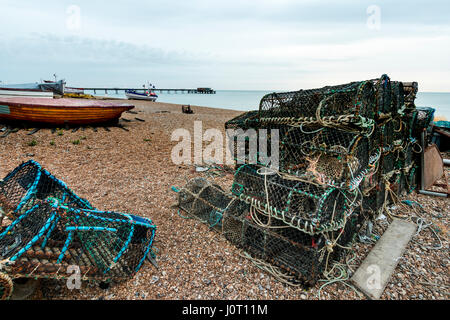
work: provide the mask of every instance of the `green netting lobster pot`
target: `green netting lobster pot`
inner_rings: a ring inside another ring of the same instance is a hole
[[[56,198],[49,198],[44,201],[40,201],[5,228],[0,235],[0,247],[2,254],[2,259],[7,259],[12,263],[5,266],[6,273],[16,277],[57,278],[67,277],[67,270],[72,266],[78,267],[83,280],[91,279],[98,280],[120,280],[132,277],[140,268],[151,247],[156,228],[149,219],[121,213],[101,211],[68,207],[64,205]]]
[[[410,137],[407,125],[404,118],[405,117],[397,116],[390,121],[392,121],[393,131],[393,141],[399,141],[401,142],[408,139]]]
[[[346,115],[358,115],[369,118],[373,118],[373,112],[374,94],[372,82],[364,81],[362,82],[356,82],[330,87],[325,87],[318,89],[302,90],[293,92],[277,93],[269,94],[263,97],[260,103],[259,114],[260,120],[264,118],[305,117],[324,117]]]
[[[422,131],[427,129],[430,125],[434,117],[435,109],[427,107],[419,107],[416,109],[417,113],[416,121],[413,127],[413,136],[417,138],[419,138]]]
[[[318,180],[331,184],[343,183],[349,183],[350,178],[357,175],[368,166],[370,151],[369,140],[361,135],[331,128],[323,128],[313,131],[306,131],[306,128],[286,127],[281,131],[280,138],[281,142],[280,147],[280,171],[300,176],[306,174],[314,177]]]
[[[415,156],[416,154],[414,150],[416,140],[413,138],[409,139],[408,139],[398,151],[397,156],[395,168],[398,169],[403,169],[406,167],[410,167],[414,160],[415,160]]]
[[[402,118],[403,121],[405,125],[405,138],[407,139],[411,139],[409,138],[413,137],[413,133],[414,127],[417,122],[418,111],[416,110],[411,110],[407,112],[406,112]]]
[[[405,175],[406,185],[406,191],[408,194],[413,192],[416,188],[418,184],[418,166],[412,166],[409,171],[407,171]]]
[[[405,192],[405,180],[403,171],[399,171],[390,176],[388,180],[389,184],[389,187],[391,191],[398,196],[402,196]],[[387,198],[391,202],[394,200],[390,197]]]
[[[257,128],[259,123],[258,118],[259,111],[250,111],[242,114],[230,120],[225,123],[225,128],[228,129],[242,129]]]
[[[405,106],[407,111],[411,111],[415,109],[415,104],[414,104],[417,92],[418,92],[418,83],[416,82],[410,82],[408,83],[404,82],[403,85]]]
[[[227,130],[227,140],[229,144],[227,146],[228,150],[232,153],[232,157],[236,166],[241,164],[256,163],[267,165],[272,156],[272,147],[275,147],[274,151],[278,153],[279,149],[279,143],[280,125],[272,124],[267,124],[263,125],[261,124],[259,129],[251,128],[240,128],[231,130]]]
[[[293,276],[299,281],[304,281],[312,284],[317,280],[320,270],[318,247],[313,247],[314,243],[313,237],[292,228],[288,229],[298,235],[292,239],[287,238],[282,234],[274,232],[273,229],[262,227],[254,223],[249,213],[249,207],[247,203],[246,210],[231,210],[224,216],[223,227],[224,236],[235,245],[248,253],[255,258],[260,259],[280,268],[289,275]]]
[[[390,172],[394,170],[395,162],[396,155],[394,151],[391,146],[391,148],[388,148],[388,151],[385,151],[382,155],[380,159],[380,169],[381,173],[385,174]]]
[[[180,208],[189,214],[198,218],[203,221],[208,223],[212,227],[220,229],[222,224],[222,216],[233,198],[228,195],[226,195],[220,186],[213,184],[202,178],[191,179],[178,193],[178,204]]]
[[[383,206],[385,199],[385,183],[380,181],[374,189],[373,189],[366,195],[362,199],[362,208],[364,212],[369,216],[375,217]]]
[[[298,281],[305,282],[310,285],[314,284],[324,270],[327,253],[325,246],[326,241],[322,234],[311,235],[291,227],[280,225],[275,228],[268,227],[264,224],[260,224],[260,217],[256,221],[254,216],[257,212],[251,213],[251,209],[248,205],[244,204],[244,208],[238,204],[244,201],[237,201],[236,206],[232,208],[224,215],[223,230],[225,237],[237,246],[243,249],[253,257],[260,259],[280,268],[287,274],[294,277]],[[358,215],[354,215],[348,218],[347,223],[343,229],[327,233],[334,240],[339,236],[338,242],[341,246],[345,246],[353,240],[357,231]],[[343,251],[338,247],[334,247],[334,249],[328,258],[330,267],[333,260],[337,260],[343,256]]]
[[[270,170],[266,168],[253,165],[243,165],[236,172],[232,188],[233,194],[252,203],[254,207],[269,214],[275,218],[301,230],[306,228],[319,229],[329,224],[342,219],[344,215],[351,211],[349,199],[356,204],[356,196],[326,185],[322,186],[294,178],[284,178]]]
[[[376,105],[376,109],[379,116],[382,113],[386,114],[392,112],[391,93],[391,84],[390,79],[387,75],[383,75],[383,76],[375,81],[374,85]]]
[[[404,106],[405,102],[404,97],[405,99],[405,95],[402,82],[393,81],[392,83],[391,81],[391,111],[392,115],[396,115]]]
[[[379,146],[386,148],[392,147],[394,140],[394,124],[391,120],[377,126],[372,136],[373,142]]]

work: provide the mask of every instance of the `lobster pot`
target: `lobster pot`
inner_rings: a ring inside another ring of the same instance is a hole
[[[411,111],[415,109],[415,100],[418,90],[418,83],[416,82],[403,82],[404,96],[405,105],[406,109]]]
[[[212,184],[204,178],[196,178],[190,180],[178,193],[179,208],[188,213],[189,215],[194,216],[203,221],[212,227],[220,229],[222,225],[222,217],[228,205],[232,202],[234,198],[227,195],[224,192],[219,186]]]
[[[395,158],[396,156],[394,152],[392,151],[391,151],[383,154],[380,160],[381,169],[381,173],[383,174],[387,174],[393,171],[394,170],[395,162]]]
[[[44,200],[50,197],[61,199],[64,203],[73,207],[92,209],[92,207],[88,201],[77,196],[73,191],[68,188],[64,182],[56,178],[46,170],[42,168],[40,164],[32,160],[23,163],[7,175],[0,184],[0,207],[7,211],[13,212],[17,214],[32,207],[37,200]]]
[[[412,166],[409,171],[408,170],[405,174],[406,193],[409,194],[415,190],[418,184],[418,166]]]
[[[151,247],[156,229],[151,220],[127,214],[67,207],[54,198],[46,201],[39,201],[23,215],[6,227],[0,236],[0,247],[3,259],[7,258],[15,263],[5,269],[14,277],[28,277],[32,275],[36,277],[58,277],[58,270],[64,270],[64,275],[69,266],[78,266],[84,273],[85,279],[125,279],[134,275],[140,268]]]
[[[56,208],[62,216],[55,228],[55,240],[59,240],[58,234],[64,234],[65,241],[64,246],[69,252],[72,248],[74,253],[66,252],[69,262],[86,260],[86,266],[96,268],[100,274],[110,275],[120,279],[133,276],[140,268],[151,247],[155,233],[156,228],[151,220],[133,215],[114,212],[82,209],[61,206]],[[69,244],[69,238],[74,239]],[[49,238],[53,239],[51,233]]]
[[[257,129],[252,128],[244,129],[239,128],[233,132],[227,131],[227,141],[230,143],[226,146],[232,154],[232,158],[237,166],[241,164],[256,164],[271,165],[268,162],[272,155],[272,147],[279,148],[279,136],[281,131],[279,125],[270,125],[266,125]],[[262,153],[264,149],[264,155]]]
[[[413,127],[413,136],[420,139],[420,135],[422,131],[427,129],[430,125],[434,117],[435,109],[427,107],[418,107],[417,109],[416,107],[417,115],[416,120]]]
[[[236,205],[233,204],[224,216],[223,225],[223,231],[226,238],[238,247],[243,249],[253,257],[264,261],[272,265],[280,268],[284,273],[293,277],[297,280],[312,285],[316,282],[321,274],[324,270],[326,265],[327,252],[324,246],[326,242],[323,235],[310,235],[291,227],[281,228],[272,228],[256,223],[249,214],[250,209],[249,206],[241,201],[236,201]],[[357,231],[357,215],[350,217],[337,242],[340,246],[345,246],[352,241]],[[328,258],[329,262],[328,268],[331,265],[333,260],[341,259],[343,251],[337,245]],[[328,233],[332,240],[337,239],[339,231]]]
[[[376,217],[379,210],[383,207],[385,200],[385,185],[383,181],[379,181],[375,187],[366,195],[362,199],[362,207],[363,213],[370,217]]]
[[[401,143],[404,141],[408,140],[410,136],[409,134],[409,130],[407,122],[408,119],[406,117],[396,116],[390,121],[392,121],[393,133],[393,142],[396,143]]]
[[[56,213],[52,209],[51,205],[45,202],[41,204],[37,203],[27,210],[19,215],[16,219],[12,219],[12,216],[8,216],[6,220],[4,220],[0,226],[0,260],[10,259],[13,261],[25,253],[28,249],[26,246],[35,242],[41,237],[43,236],[43,230],[48,229],[55,218]]]
[[[405,194],[405,180],[404,173],[401,171],[397,172],[394,173],[394,174],[387,177],[389,185],[390,190],[396,194],[397,196],[401,196]],[[387,197],[388,203],[392,203],[394,199],[391,198],[393,197]]]
[[[313,225],[317,232],[334,222],[343,220],[344,216],[352,211],[351,205],[356,204],[358,200],[355,195],[346,192],[326,185],[322,186],[297,179],[284,178],[270,170],[266,168],[253,165],[242,165],[236,172],[232,188],[233,194],[253,204],[259,211],[263,211],[268,215],[301,230],[309,226]]]
[[[405,102],[405,94],[402,82],[398,82],[394,81],[392,82],[391,83],[391,112],[393,116],[397,114],[400,109],[404,106]]]
[[[258,122],[259,124],[258,117],[258,111],[248,111],[230,120],[225,123],[225,129],[245,129],[254,128],[258,127]]]
[[[358,115],[372,119],[374,115],[373,110],[374,94],[372,82],[362,82],[356,82],[330,87],[325,87],[318,89],[302,90],[293,92],[277,93],[272,93],[263,97],[260,103],[259,114],[260,119],[265,118],[292,117],[296,118],[303,117],[310,117],[317,118],[317,115],[324,117],[346,115]]]
[[[393,148],[394,140],[394,125],[393,121],[388,121],[384,123],[377,126],[374,133],[371,138],[372,140],[373,138],[373,143],[378,145],[378,146],[382,147],[386,150],[389,150]]]
[[[414,128],[414,127],[417,122],[418,111],[416,110],[413,110],[406,112],[402,118],[406,126],[405,130],[405,134],[407,138],[411,138],[413,136]]]
[[[362,170],[366,169],[369,162],[370,150],[369,141],[367,138],[355,133],[346,132],[338,129],[322,127],[321,129],[313,128],[307,128],[312,131],[307,131],[306,127],[285,127],[280,134],[280,171],[300,176],[305,174],[315,176],[317,180],[332,184],[344,182],[348,184],[351,178],[360,174]]]
[[[139,270],[151,248],[156,228],[151,220],[129,214],[95,210],[89,203],[72,192],[62,181],[57,179],[36,162],[30,161],[21,165],[11,172],[2,182],[0,189],[1,194],[0,205],[7,215],[0,220],[0,260],[8,260],[2,271],[10,278],[28,277],[41,278],[67,278],[69,267],[78,267],[83,280],[120,280],[130,278]]]
[[[413,151],[414,147],[413,143],[405,143],[403,147],[397,151],[396,160],[394,165],[395,169],[404,169],[410,167],[412,163],[414,160],[415,152]]]
[[[375,101],[376,105],[376,110],[379,116],[381,113],[386,114],[392,112],[392,105],[391,101],[392,97],[391,92],[391,83],[390,79],[387,75],[383,75],[381,78],[374,80]]]

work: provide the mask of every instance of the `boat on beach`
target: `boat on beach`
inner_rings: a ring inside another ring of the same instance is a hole
[[[143,100],[151,101],[155,102],[158,97],[155,93],[150,90],[146,90],[145,92],[141,93],[135,90],[127,90],[126,89],[125,94],[128,99]]]
[[[63,79],[59,81],[44,81],[40,83],[12,84],[13,85],[0,85],[0,97],[21,97],[44,98],[53,98],[55,94],[63,95],[64,93],[65,83]]]
[[[0,88],[0,97],[22,97],[43,98],[53,98],[53,95],[54,96],[52,91],[43,91],[30,89],[26,89],[4,88]]]
[[[117,121],[123,112],[127,111],[134,108],[132,104],[116,103],[101,101],[83,100],[67,98],[62,98],[58,99],[48,98],[12,97],[0,97],[0,121],[19,121],[57,125],[75,124],[80,125],[98,123],[105,123]]]

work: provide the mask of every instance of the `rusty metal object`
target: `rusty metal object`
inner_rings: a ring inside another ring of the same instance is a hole
[[[423,184],[425,189],[429,189],[433,184],[443,176],[444,172],[443,160],[439,150],[436,145],[431,145],[425,149],[424,154],[424,180]]]

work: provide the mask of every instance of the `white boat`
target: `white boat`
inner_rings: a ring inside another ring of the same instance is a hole
[[[147,90],[143,93],[138,92],[135,90],[127,90],[126,89],[125,94],[128,99],[141,100],[153,101],[154,102],[159,97],[155,93],[149,90]]]
[[[44,98],[53,98],[53,95],[54,96],[52,91],[40,91],[36,90],[18,89],[14,89],[0,88],[0,96],[3,97],[23,97]]]
[[[0,96],[5,97],[22,97],[45,98],[53,98],[55,93],[58,94],[63,95],[64,93],[65,82],[62,80],[57,82],[45,81],[42,83],[13,84],[11,85],[0,85]]]
[[[65,86],[64,93],[69,94],[84,94],[84,89],[80,88],[66,87]]]

